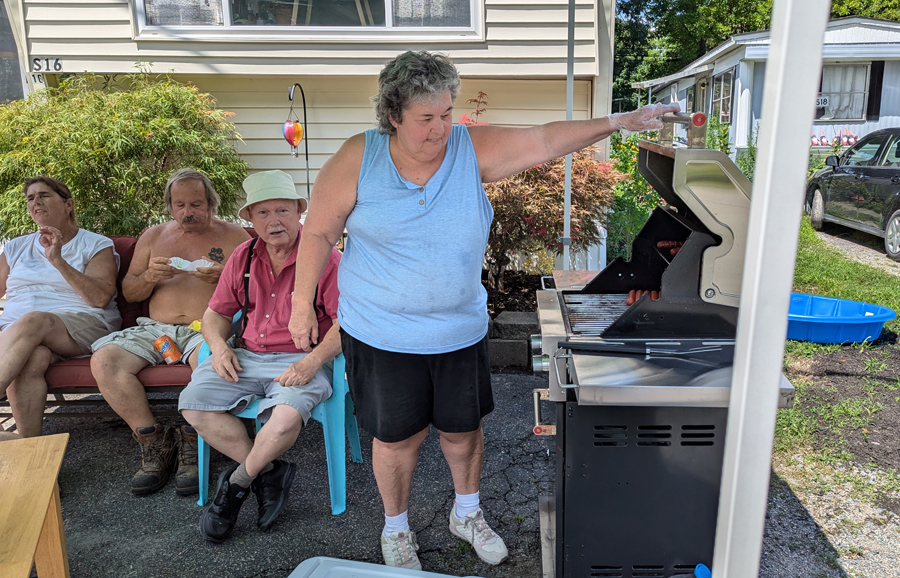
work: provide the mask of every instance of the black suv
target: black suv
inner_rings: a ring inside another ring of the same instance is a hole
[[[809,181],[806,190],[806,208],[814,228],[821,229],[823,222],[828,221],[882,237],[887,255],[895,261],[900,261],[900,128],[880,130],[869,134],[839,156],[827,156],[825,168],[815,173]]]

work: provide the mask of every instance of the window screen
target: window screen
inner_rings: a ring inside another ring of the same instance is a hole
[[[869,64],[854,64],[852,65],[824,65],[822,75],[821,88],[819,97],[827,99],[827,105],[817,107],[816,119],[861,120],[865,119],[868,96]]]
[[[0,104],[14,100],[22,99],[24,95],[22,72],[17,50],[3,0],[0,0]]]
[[[470,0],[393,0],[393,12],[394,26],[403,27],[467,27],[471,25]]]
[[[219,26],[223,25],[223,16],[221,0],[144,0],[146,19],[146,25],[171,26],[206,25]]]

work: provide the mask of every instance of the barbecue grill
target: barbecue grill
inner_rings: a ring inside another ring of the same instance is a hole
[[[555,567],[557,577],[661,578],[690,572],[697,563],[712,564],[727,414],[750,201],[751,184],[726,155],[699,147],[705,142],[705,116],[698,114],[665,115],[659,142],[640,141],[638,168],[663,200],[633,241],[631,261],[616,259],[600,272],[555,271],[554,286],[537,292],[540,333],[532,338],[535,371],[549,374],[549,388],[534,391],[536,435],[555,435],[557,453]],[[540,424],[540,399],[556,402],[556,425]],[[674,122],[688,125],[688,147],[672,146]],[[778,406],[791,407],[794,389],[783,377]]]

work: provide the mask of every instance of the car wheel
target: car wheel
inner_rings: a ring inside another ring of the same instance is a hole
[[[813,194],[812,203],[810,213],[810,219],[812,227],[817,230],[821,230],[823,225],[824,211],[824,202],[820,190],[816,189]]]
[[[890,258],[896,261],[900,261],[900,210],[893,213],[887,222],[885,230],[884,242],[886,253]]]

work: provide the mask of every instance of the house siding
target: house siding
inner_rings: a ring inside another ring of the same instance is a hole
[[[281,136],[281,127],[287,118],[290,103],[287,98],[287,90],[294,79],[274,76],[207,75],[187,76],[178,75],[176,80],[194,85],[216,98],[219,107],[234,113],[232,119],[244,141],[235,147],[252,170],[282,169],[289,173],[301,190],[305,189],[306,179],[304,145],[309,144],[310,177],[313,182],[325,161],[336,152],[345,139],[375,126],[375,116],[370,97],[378,91],[376,78],[318,77],[301,79],[307,103],[307,129],[298,159],[291,157],[289,146]],[[565,119],[565,82],[558,80],[516,80],[464,78],[454,111],[455,122],[464,113],[472,113],[475,104],[466,103],[480,92],[486,92],[489,104],[480,120],[493,124],[509,126],[524,126]],[[576,81],[575,86],[573,119],[591,118],[591,81]],[[303,122],[302,98],[298,89],[294,95],[294,111]]]
[[[463,75],[535,77],[564,77],[566,70],[567,0],[484,0],[484,40],[462,39],[458,42],[446,38],[432,40],[359,42],[349,32],[345,41],[318,41],[302,38],[272,39],[229,37],[227,28],[209,27],[223,33],[215,40],[153,40],[144,35],[135,36],[134,14],[127,0],[11,0],[20,2],[23,8],[28,53],[26,63],[33,58],[61,58],[62,72],[130,73],[137,61],[152,62],[154,71],[181,74],[232,74],[375,75],[387,60],[410,48],[434,50],[449,54]],[[590,0],[576,0],[575,74],[584,77],[595,75],[598,67],[596,6]]]

